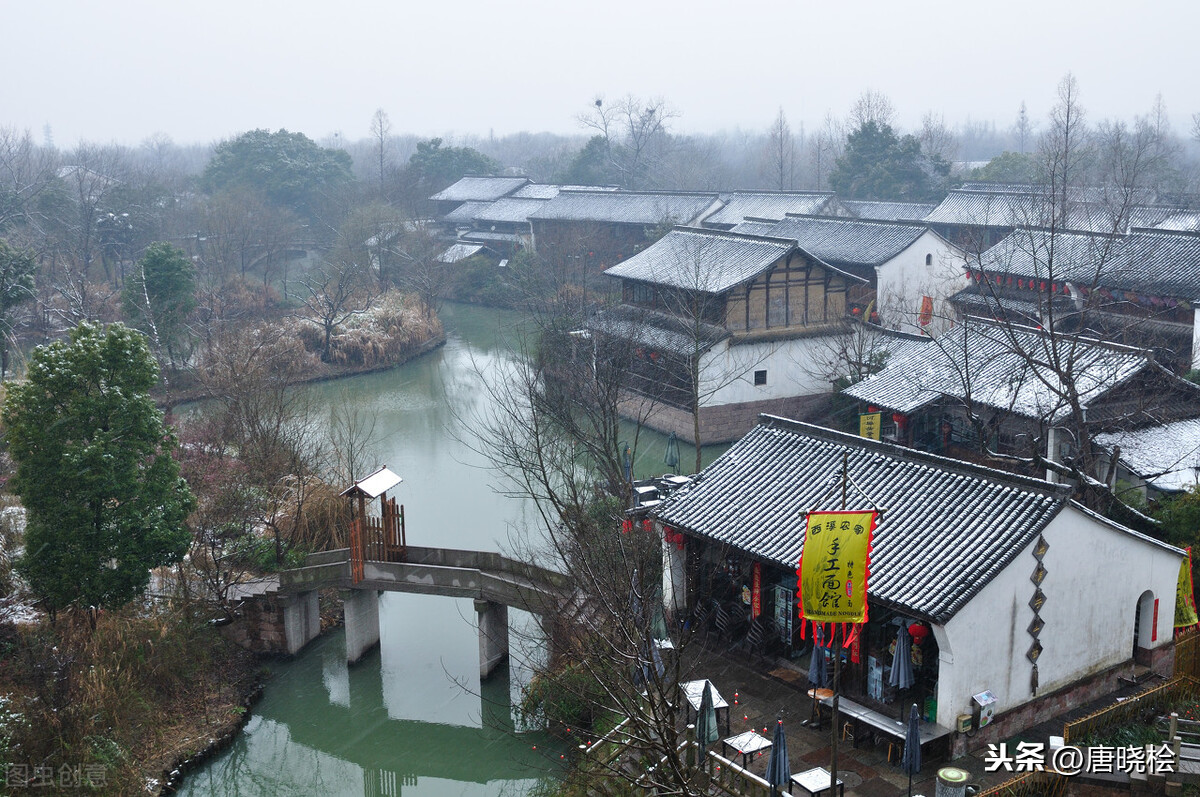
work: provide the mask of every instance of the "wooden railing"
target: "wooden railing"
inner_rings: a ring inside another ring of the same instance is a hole
[[[1171,705],[1183,698],[1200,695],[1200,681],[1183,674],[1161,685],[1151,687],[1122,701],[1064,725],[1063,736],[1065,744],[1080,744],[1089,734],[1111,727],[1142,721],[1148,717],[1167,713]]]
[[[383,504],[381,517],[367,516],[356,517],[351,521],[350,538],[350,550],[352,583],[356,584],[364,580],[363,567],[365,561],[388,562],[405,562],[407,549],[403,505],[397,506],[393,498]]]
[[[1067,793],[1069,778],[1056,772],[1043,770],[1023,773],[1009,780],[978,793],[977,797],[1061,797]]]

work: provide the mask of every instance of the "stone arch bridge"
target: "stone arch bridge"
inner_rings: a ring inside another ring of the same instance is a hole
[[[418,593],[474,599],[479,629],[480,677],[485,680],[508,655],[508,606],[523,609],[541,617],[545,628],[547,613],[565,607],[577,597],[565,575],[490,552],[405,546],[402,562],[352,558],[349,548],[311,554],[303,566],[230,588],[229,600],[242,603],[242,617],[231,628],[230,635],[242,645],[256,651],[294,655],[320,633],[318,591],[332,587],[342,591],[348,662],[354,663],[379,642],[378,597],[382,591]]]

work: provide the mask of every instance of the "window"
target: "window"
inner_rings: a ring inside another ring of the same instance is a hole
[[[754,373],[754,385],[759,386],[767,384],[767,371],[765,370],[756,370]]]
[[[928,266],[933,264],[933,257],[931,253],[927,253],[925,260],[925,264]]]

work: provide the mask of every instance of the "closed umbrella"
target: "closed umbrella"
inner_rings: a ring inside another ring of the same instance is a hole
[[[826,658],[822,643],[823,636],[821,628],[817,627],[814,637],[814,645],[808,675],[810,686],[815,689],[828,687],[828,680]]]
[[[718,737],[718,730],[716,714],[713,700],[711,683],[706,680],[704,686],[701,702],[697,714],[697,739],[701,761],[709,744],[716,741]]]
[[[914,679],[911,662],[912,648],[912,638],[905,626],[901,625],[897,634],[891,672],[889,678],[889,684],[900,689],[908,689],[913,685]]]
[[[914,774],[919,773],[921,767],[919,715],[917,706],[914,702],[911,707],[901,765],[907,772],[909,776],[908,793],[909,797],[912,795],[912,781]]]
[[[664,461],[667,467],[673,469],[678,467],[680,460],[678,438],[673,430],[667,440]]]
[[[788,757],[786,739],[781,719],[779,719],[775,729],[771,751],[766,773],[766,779],[772,787],[772,792],[775,793],[776,789],[789,785],[791,775]]]

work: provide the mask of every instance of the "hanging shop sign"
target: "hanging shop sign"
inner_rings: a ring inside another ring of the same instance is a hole
[[[860,413],[860,425],[859,436],[877,441],[881,439],[881,412]]]
[[[762,568],[761,563],[757,562],[752,564],[751,585],[751,619],[760,617],[762,610]]]
[[[819,623],[838,623],[859,624],[867,622],[867,585],[872,534],[877,513],[873,511],[813,511],[807,515],[805,539],[798,571],[798,586],[801,619]]]

